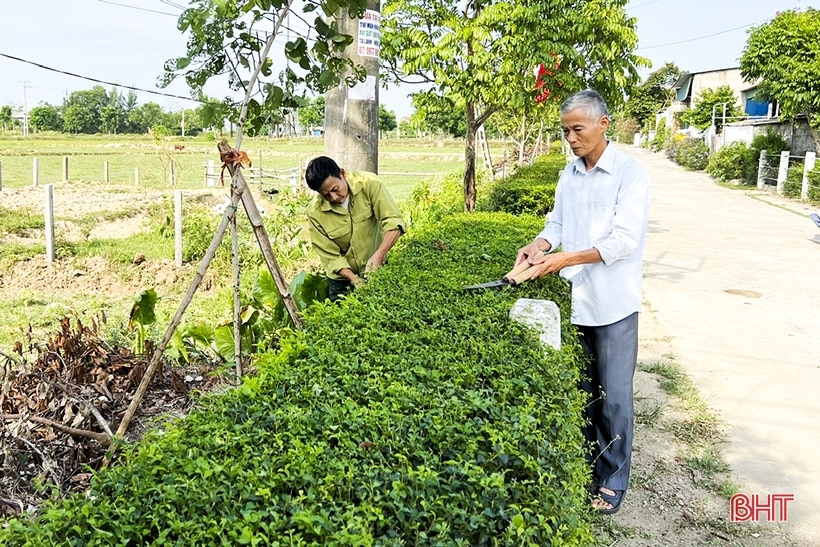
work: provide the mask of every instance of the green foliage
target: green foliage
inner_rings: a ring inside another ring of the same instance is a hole
[[[379,131],[386,132],[394,130],[397,126],[396,115],[393,111],[388,110],[380,103],[378,113],[378,119]]]
[[[809,186],[808,193],[808,200],[815,205],[820,205],[820,168],[817,167],[808,173]]]
[[[434,90],[429,90],[411,94],[410,97],[414,112],[411,117],[411,126],[414,130],[436,134],[445,134],[454,137],[464,137],[466,133],[466,122],[463,103],[458,105],[458,101],[447,96],[442,96]]]
[[[134,354],[141,355],[145,353],[146,332],[145,327],[156,322],[155,307],[158,300],[158,295],[154,289],[148,289],[140,292],[135,299],[130,312],[128,327],[130,331],[136,331],[133,348]]]
[[[764,149],[769,157],[778,156],[780,152],[790,150],[790,144],[778,133],[769,129],[766,133],[756,135],[753,139],[750,148],[754,153],[754,159],[756,163],[759,159],[760,153]]]
[[[649,143],[650,150],[657,152],[666,149],[670,138],[670,131],[664,123],[659,125],[656,129],[654,137]]]
[[[33,108],[29,111],[29,121],[32,127],[41,131],[61,131],[63,128],[63,121],[58,109],[50,104],[43,104]]]
[[[626,118],[634,120],[639,128],[653,126],[655,122],[655,116],[658,112],[671,105],[674,95],[673,86],[680,74],[680,69],[673,63],[666,63],[663,67],[651,73],[644,82],[634,89],[625,103],[623,111]],[[637,131],[633,131],[630,140]]]
[[[790,10],[780,12],[772,20],[752,30],[740,58],[741,72],[747,81],[761,80],[758,90],[759,97],[776,99],[780,107],[781,117],[792,119],[799,114],[806,114],[813,131],[815,143],[820,143],[820,96],[817,92],[817,76],[820,72],[820,43],[817,39],[820,34],[820,10],[808,8],[802,11]]]
[[[464,3],[456,0],[390,0],[382,6],[381,55],[394,79],[401,81],[411,76],[434,85],[437,93],[464,107],[466,127],[464,190],[466,210],[472,210],[475,203],[475,159],[473,139],[476,132],[494,113],[503,110],[520,112],[545,90],[550,90],[549,100],[559,101],[572,92],[588,87],[594,88],[606,98],[613,109],[620,105],[624,92],[639,81],[638,68],[648,65],[648,61],[632,53],[637,45],[636,20],[625,13],[626,0],[587,0],[579,3],[571,0],[508,0]],[[541,80],[543,87],[537,90],[532,68],[543,64],[548,70]]]
[[[480,213],[446,218],[416,233],[366,285],[337,304],[318,304],[306,316],[306,330],[285,340],[281,352],[259,358],[259,376],[223,396],[204,399],[186,419],[149,434],[138,446],[125,449],[119,464],[96,475],[89,494],[54,503],[31,524],[13,520],[0,534],[3,545],[219,544],[362,545],[592,545],[586,483],[589,479],[580,429],[583,397],[577,388],[582,358],[569,321],[569,291],[557,275],[519,287],[479,293],[460,291],[463,285],[498,277],[508,270],[515,251],[542,227],[539,219]],[[510,305],[519,297],[554,299],[562,309],[564,346],[559,350],[544,350],[534,332],[508,319]]]
[[[362,0],[309,0],[300,5],[300,12],[296,16],[307,23],[308,29],[302,34],[297,34],[284,44],[282,50],[263,54],[266,44],[264,37],[271,33],[271,21],[276,21],[275,32],[282,33],[279,23],[288,19],[293,4],[280,1],[240,0],[228,2],[212,0],[198,0],[181,14],[177,27],[187,35],[186,55],[166,60],[164,76],[160,80],[160,86],[167,86],[177,78],[183,78],[196,95],[201,94],[207,82],[215,77],[227,77],[227,85],[233,91],[245,94],[252,75],[256,72],[258,79],[253,88],[258,90],[248,102],[244,127],[252,133],[257,133],[270,122],[269,115],[284,107],[300,107],[305,88],[321,93],[341,83],[350,86],[364,79],[365,70],[341,54],[355,41],[352,36],[341,33],[335,17],[344,7],[352,14],[362,14],[367,4]],[[238,120],[242,104],[226,98],[222,104],[231,120]],[[294,64],[274,75],[272,60],[276,55]]]
[[[525,214],[535,215],[543,218],[554,206],[555,189],[561,172],[566,165],[566,160],[562,154],[541,156],[533,165],[520,168],[507,180],[494,183],[485,202],[479,204],[479,210],[497,211],[520,215]]]
[[[796,199],[800,199],[802,191],[802,186],[804,167],[803,162],[795,162],[790,164],[787,173],[787,177],[783,185],[783,195],[789,198]]]
[[[707,88],[702,90],[695,104],[681,115],[681,120],[698,129],[703,130],[711,126],[713,122],[719,133],[724,123],[723,115],[725,106],[726,121],[733,121],[744,114],[738,103],[731,86],[723,85],[715,89]]]
[[[311,128],[324,125],[325,113],[325,99],[323,95],[320,95],[311,100],[306,100],[305,104],[301,105],[297,110],[298,119],[300,125],[304,131],[310,131]]]
[[[668,148],[667,155],[671,159],[685,168],[691,170],[705,170],[709,161],[709,150],[703,139],[694,137],[687,137],[681,140],[674,140]]]
[[[747,146],[745,142],[734,142],[722,148],[710,157],[706,170],[715,179],[722,182],[740,180],[747,184],[755,184],[757,179],[757,172],[758,166],[754,151]]]

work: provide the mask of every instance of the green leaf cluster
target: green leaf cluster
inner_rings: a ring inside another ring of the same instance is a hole
[[[711,126],[713,122],[719,133],[724,123],[724,107],[725,109],[725,122],[735,121],[744,114],[731,87],[725,84],[714,89],[708,88],[703,89],[698,97],[697,101],[693,107],[683,112],[680,120],[698,129],[703,130]]]
[[[533,165],[520,168],[510,177],[506,180],[497,182],[493,185],[486,200],[479,204],[479,209],[505,212],[518,215],[524,214],[533,215],[543,218],[554,207],[554,198],[556,185],[561,172],[566,165],[566,159],[562,154],[542,155]]]
[[[820,72],[820,42],[817,38],[820,34],[820,10],[808,8],[802,11],[792,10],[781,12],[769,22],[751,30],[745,47],[740,58],[740,66],[743,76],[749,81],[761,80],[758,90],[759,97],[777,99],[782,117],[791,119],[800,114],[807,115],[814,134],[815,142],[820,143],[820,94],[818,90],[818,76]]]
[[[705,171],[718,181],[724,182],[736,180],[740,180],[747,184],[755,184],[757,179],[757,162],[754,151],[744,142],[738,141],[723,147],[711,156]]]
[[[334,16],[344,13],[361,14],[367,5],[365,0],[309,0],[300,5],[302,13],[294,15],[308,22],[308,31],[288,41],[280,52],[261,58],[271,29],[281,29],[280,25],[293,10],[292,4],[284,1],[242,0],[231,1],[197,0],[179,17],[178,28],[188,36],[185,55],[166,61],[159,84],[165,87],[177,78],[183,78],[196,96],[201,97],[206,83],[216,77],[226,78],[229,89],[243,95],[249,91],[253,97],[248,101],[245,127],[253,134],[279,117],[281,108],[295,108],[303,105],[305,88],[321,93],[343,82],[349,85],[364,79],[364,69],[341,54],[353,43],[353,37],[340,32]],[[241,105],[236,99],[226,98],[222,103],[230,112],[229,117],[233,122],[238,120]],[[271,55],[277,54],[289,60],[287,67],[278,74],[274,74]],[[252,90],[247,89],[257,66],[260,70],[258,82]],[[309,14],[318,10],[318,14],[310,21]]]
[[[540,219],[497,213],[443,216],[439,222],[423,222],[391,257],[390,265],[373,273],[367,284],[337,304],[315,304],[305,316],[306,329],[283,340],[281,351],[260,356],[257,375],[232,392],[207,398],[185,419],[151,433],[137,445],[124,450],[121,462],[94,477],[90,493],[55,503],[31,524],[13,520],[0,533],[2,545],[138,545],[161,544],[216,545],[530,545],[583,546],[593,544],[585,483],[589,480],[580,427],[584,399],[577,387],[583,357],[569,320],[569,292],[558,276],[499,291],[464,292],[462,286],[499,277],[509,269],[516,250],[542,228]],[[561,307],[564,346],[559,350],[542,348],[536,333],[507,319],[511,304],[520,297],[552,299]]]

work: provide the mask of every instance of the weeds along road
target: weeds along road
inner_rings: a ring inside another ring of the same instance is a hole
[[[676,358],[725,427],[727,442],[723,453],[741,493],[765,496],[769,494],[794,494],[785,522],[776,523],[799,545],[820,545],[820,397],[820,232],[807,216],[818,208],[757,191],[718,187],[706,173],[688,172],[662,155],[627,145],[617,145],[647,168],[653,184],[649,231],[645,255],[644,284],[645,305],[656,311],[665,333],[670,337]]]

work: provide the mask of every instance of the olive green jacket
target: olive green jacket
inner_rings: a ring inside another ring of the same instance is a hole
[[[307,209],[310,238],[313,247],[319,256],[328,277],[335,279],[344,279],[338,273],[341,269],[348,268],[358,275],[364,271],[367,261],[380,245],[384,233],[396,229],[405,230],[404,219],[400,210],[391,196],[375,174],[366,172],[349,172],[345,174],[350,190],[350,198],[348,210],[341,206],[332,204],[317,195]]]

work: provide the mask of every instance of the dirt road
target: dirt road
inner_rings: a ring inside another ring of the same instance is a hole
[[[742,493],[751,495],[794,494],[795,500],[787,503],[787,519],[771,526],[780,526],[798,545],[820,545],[820,437],[816,421],[820,415],[820,232],[807,216],[817,208],[756,191],[729,189],[716,185],[707,174],[685,171],[662,155],[629,146],[620,146],[648,169],[653,183],[653,200],[645,259],[644,297],[656,312],[661,326],[670,338],[675,357],[725,425],[728,444],[723,451]]]

